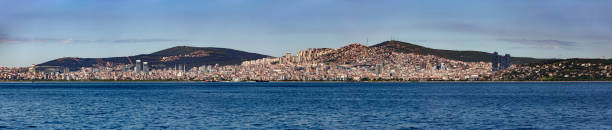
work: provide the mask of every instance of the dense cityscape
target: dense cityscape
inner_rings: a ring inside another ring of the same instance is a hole
[[[491,55],[491,62],[466,62],[447,59],[432,55],[423,55],[397,52],[383,47],[370,47],[359,44],[352,44],[338,49],[322,48],[311,48],[300,51],[295,55],[288,53],[281,57],[271,57],[254,60],[243,61],[241,65],[206,65],[194,67],[178,64],[173,67],[161,68],[151,68],[147,61],[135,60],[135,64],[120,64],[109,62],[91,67],[82,67],[76,71],[56,66],[39,66],[33,65],[29,67],[14,68],[4,67],[0,69],[0,79],[5,80],[98,80],[109,81],[144,80],[168,80],[213,81],[478,81],[501,80],[560,80],[564,79],[583,80],[610,80],[611,65],[585,63],[581,64],[572,63],[539,65],[535,66],[529,65],[511,65],[511,55],[500,56],[496,51]],[[163,57],[159,61],[170,61],[185,57],[206,57],[207,53],[197,51],[183,55]],[[561,72],[555,68],[569,69],[573,68],[572,72]]]
[[[495,80],[508,80],[531,81],[590,81],[605,80],[609,81],[612,80],[612,64],[608,63],[603,63],[600,61],[592,61],[576,59],[568,59],[570,60],[556,61],[551,63],[541,64],[522,65],[514,68],[502,71],[496,74],[493,78]],[[609,62],[609,60],[601,60],[605,61]]]

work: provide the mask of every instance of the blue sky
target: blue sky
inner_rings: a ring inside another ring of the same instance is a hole
[[[133,0],[0,0],[0,66],[26,66],[64,57],[103,57],[124,56],[150,53],[174,46],[183,45],[206,47],[223,47],[275,56],[308,48],[337,48],[351,43],[374,44],[391,39],[409,42],[433,48],[459,50],[496,51],[517,56],[544,58],[565,58],[584,57],[589,58],[612,57],[612,14],[612,1],[604,0],[579,1],[575,0],[452,0],[444,1],[424,0],[420,1],[402,0],[224,0],[189,1]]]

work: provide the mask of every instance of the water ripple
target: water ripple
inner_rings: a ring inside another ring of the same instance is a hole
[[[428,83],[175,83],[171,84],[139,83],[52,83],[30,84],[10,84],[0,83],[0,129],[194,129],[404,129],[408,130],[417,129],[612,129],[612,83]]]

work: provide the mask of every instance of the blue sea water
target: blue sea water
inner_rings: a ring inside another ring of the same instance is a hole
[[[416,83],[186,83],[153,82],[149,83],[114,83],[0,83],[0,129],[64,129],[68,128],[81,129],[185,129],[612,129],[612,82],[500,82]]]

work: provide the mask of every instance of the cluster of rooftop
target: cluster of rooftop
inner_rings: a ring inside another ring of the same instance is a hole
[[[370,47],[359,44],[352,44],[338,49],[322,48],[312,48],[300,51],[295,55],[288,53],[281,57],[272,57],[246,61],[239,65],[207,65],[189,68],[181,67],[157,69],[150,68],[147,63],[136,60],[135,65],[129,64],[118,64],[108,63],[104,65],[89,67],[83,67],[77,71],[57,71],[48,67],[34,66],[25,71],[17,69],[3,73],[3,79],[20,80],[192,80],[215,81],[252,81],[256,80],[277,81],[315,81],[323,80],[327,81],[368,80],[396,80],[405,81],[438,80],[487,80],[493,73],[495,65],[490,62],[466,62],[447,59],[432,55],[423,55],[397,52],[381,47]],[[196,55],[203,55],[207,53],[201,53],[162,58],[161,61]],[[505,57],[509,60],[502,60],[502,68],[510,68],[509,56]]]

